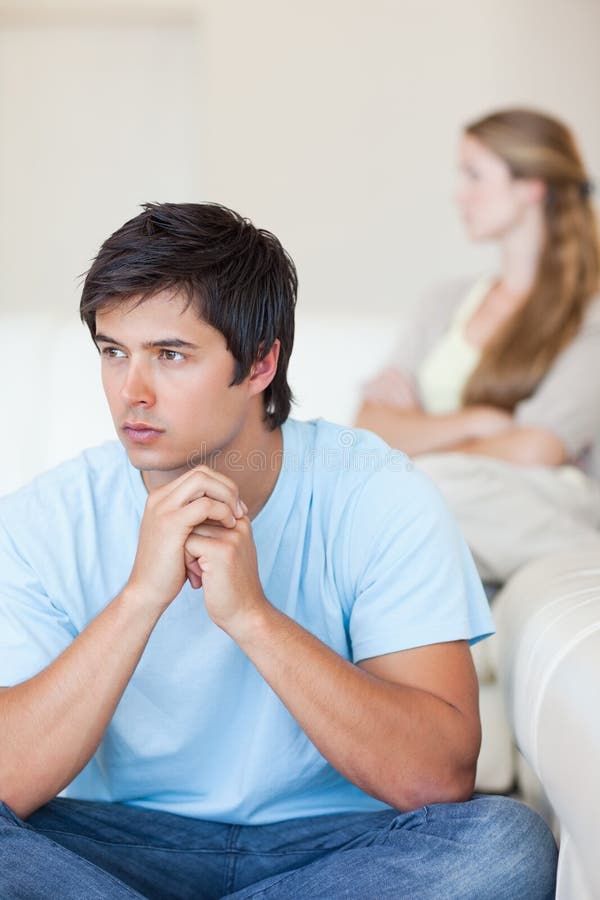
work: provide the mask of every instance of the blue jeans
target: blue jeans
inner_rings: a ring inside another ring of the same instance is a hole
[[[262,898],[269,900],[333,900],[337,898],[413,900],[512,898],[533,900],[554,898],[557,853],[554,838],[542,819],[525,805],[509,798],[475,794],[469,802],[430,805],[410,812],[349,813],[296,819],[267,825],[242,826],[217,823],[116,803],[56,798],[22,821],[7,805],[0,802],[0,897],[10,900],[102,900],[146,897],[152,900],[197,900]]]

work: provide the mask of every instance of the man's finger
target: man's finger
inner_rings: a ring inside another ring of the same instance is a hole
[[[178,513],[178,521],[184,523],[187,527],[192,528],[203,523],[208,520],[216,523],[221,528],[231,528],[235,526],[237,520],[233,514],[230,507],[227,503],[215,500],[207,496],[203,496],[184,505]]]
[[[188,579],[192,588],[197,589],[202,586],[202,577],[192,572],[188,572]]]
[[[190,572],[194,572],[198,575],[201,575],[201,570],[198,564],[196,557],[192,554],[184,547],[184,554],[186,569]]]
[[[232,531],[235,529],[228,529],[224,530],[222,526],[212,525],[207,525],[203,523],[191,529],[190,536],[194,535],[216,539],[222,538],[224,534]]]
[[[192,554],[197,561],[200,558],[205,554],[210,554],[219,544],[219,538],[223,536],[223,529],[215,529],[218,533],[207,535],[197,535],[193,534],[186,540],[186,550]]]
[[[191,501],[206,497],[223,502],[229,506],[233,515],[238,516],[244,514],[243,508],[239,505],[239,492],[236,485],[224,483],[222,479],[210,475],[203,471],[197,471],[190,476],[168,495],[167,505],[172,508],[182,507]]]

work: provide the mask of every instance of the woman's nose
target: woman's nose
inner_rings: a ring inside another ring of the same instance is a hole
[[[468,195],[468,189],[464,183],[459,183],[456,187],[454,193],[454,201],[457,206],[462,209],[466,206]]]

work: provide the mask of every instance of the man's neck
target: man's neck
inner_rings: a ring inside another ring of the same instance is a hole
[[[248,516],[252,521],[266,504],[273,491],[282,467],[283,447],[282,429],[279,427],[272,431],[268,430],[261,424],[255,433],[244,431],[240,441],[236,441],[235,453],[225,452],[219,455],[212,464],[215,469],[228,477],[237,484],[240,496],[248,508]]]

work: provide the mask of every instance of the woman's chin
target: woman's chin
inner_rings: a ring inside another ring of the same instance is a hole
[[[498,240],[500,236],[493,230],[480,227],[476,225],[464,223],[465,232],[468,240],[474,243],[483,243]]]

